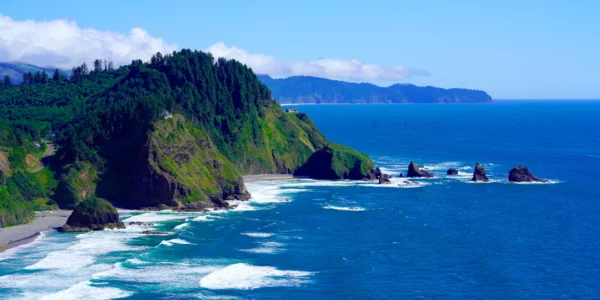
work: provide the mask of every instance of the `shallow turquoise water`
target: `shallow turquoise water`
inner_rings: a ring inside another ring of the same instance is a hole
[[[0,298],[104,299],[121,297],[130,299],[245,298],[384,298],[465,299],[600,298],[600,257],[598,231],[600,212],[597,175],[600,168],[600,102],[500,102],[483,105],[340,105],[300,106],[300,110],[308,113],[330,140],[354,147],[372,156],[377,164],[393,175],[404,172],[409,162],[414,160],[436,174],[437,178],[420,180],[419,187],[398,186],[403,180],[394,177],[395,185],[385,187],[366,182],[338,182],[303,180],[265,182],[248,184],[254,201],[241,203],[238,210],[221,213],[201,214],[121,212],[123,220],[155,222],[155,229],[171,232],[169,236],[144,236],[139,233],[147,228],[131,226],[125,231],[105,231],[78,235],[49,232],[31,244],[0,254]],[[506,181],[507,172],[516,164],[526,164],[539,177],[551,179],[549,184],[511,184]],[[475,162],[483,163],[492,183],[468,183]],[[461,175],[451,178],[444,175],[448,167],[459,168]]]

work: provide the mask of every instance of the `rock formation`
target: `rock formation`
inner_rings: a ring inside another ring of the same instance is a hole
[[[297,169],[294,175],[308,177],[315,179],[334,180],[344,179],[357,180],[376,180],[377,171],[372,161],[367,155],[345,146],[337,144],[329,144],[328,146],[314,153],[303,166]]]
[[[88,198],[77,205],[68,219],[66,224],[59,230],[63,232],[82,232],[102,230],[106,228],[113,229],[126,227],[122,222],[119,222],[119,216],[117,211],[108,201],[98,198]]]
[[[478,182],[488,182],[489,180],[486,175],[486,173],[482,165],[478,163],[476,163],[475,169],[471,181]]]
[[[516,165],[509,173],[508,180],[512,182],[546,182],[546,180],[544,180],[540,179],[533,174],[529,172],[528,168],[526,167],[521,167],[520,165]]]
[[[382,174],[379,178],[379,184],[391,184],[390,178],[392,177],[386,174]]]
[[[453,168],[449,168],[447,171],[447,175],[458,175],[458,170],[457,170]]]
[[[406,178],[407,177],[411,178],[414,177],[421,177],[430,178],[434,176],[428,172],[421,170],[417,164],[413,161],[410,162],[408,169]]]

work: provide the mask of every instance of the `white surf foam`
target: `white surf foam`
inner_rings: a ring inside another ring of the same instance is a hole
[[[558,180],[548,180],[545,182],[508,182],[512,184],[527,185],[539,185],[558,184],[562,182]]]
[[[274,235],[273,233],[257,232],[245,232],[240,234],[244,235],[257,238],[268,238]]]
[[[365,208],[353,206],[354,207],[347,207],[339,206],[327,205],[322,207],[325,209],[337,210],[344,211],[363,211],[367,210]]]
[[[199,216],[193,219],[192,221],[201,222],[208,222],[213,221],[213,219],[209,219],[207,215],[201,215],[203,216]]]
[[[26,249],[33,248],[31,247],[36,247],[45,237],[46,236],[44,232],[40,232],[40,233],[34,240],[30,242],[7,250],[3,252],[0,252],[0,261],[2,261],[13,257],[20,252]]]
[[[286,245],[285,244],[277,242],[261,242],[259,247],[248,249],[240,249],[239,251],[252,253],[261,254],[274,254],[279,253],[285,251],[284,246]]]
[[[173,229],[176,230],[180,230],[190,225],[187,223],[183,223],[181,224],[180,224],[174,227]]]
[[[167,212],[150,212],[148,213],[144,213],[139,215],[135,215],[123,220],[124,223],[135,222],[144,222],[148,223],[163,222],[167,221],[185,219],[191,215],[189,213]]]
[[[314,273],[302,271],[295,271],[279,270],[273,267],[267,266],[255,266],[244,263],[237,263],[226,267],[216,271],[212,272],[201,279],[199,283],[201,287],[211,289],[232,289],[249,290],[266,287],[280,287],[299,286],[309,281],[308,277]]]
[[[95,299],[99,300],[108,299],[116,299],[128,297],[134,294],[131,292],[125,291],[112,287],[98,287],[90,286],[91,282],[89,281],[85,281],[72,286],[67,289],[51,295],[41,297],[40,299],[47,300],[51,300],[55,299],[59,300],[82,299]]]

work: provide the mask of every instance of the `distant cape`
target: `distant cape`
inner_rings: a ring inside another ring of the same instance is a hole
[[[325,104],[370,103],[475,103],[492,102],[492,98],[485,91],[458,88],[446,89],[428,86],[421,87],[410,84],[395,84],[388,87],[382,87],[368,83],[354,83],[308,76],[295,76],[279,79],[275,79],[267,75],[258,75],[259,79],[271,90],[273,96],[279,103],[286,104],[304,103]]]

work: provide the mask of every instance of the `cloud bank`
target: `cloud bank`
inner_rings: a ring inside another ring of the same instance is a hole
[[[130,63],[134,59],[149,60],[151,56],[157,52],[168,53],[178,49],[178,45],[167,43],[161,38],[152,36],[142,28],[132,28],[128,34],[80,27],[75,21],[65,20],[37,21],[33,20],[17,21],[0,13],[0,62],[23,62],[45,67],[70,68],[83,62],[91,63],[96,58],[113,61],[116,66]],[[367,64],[358,61],[328,58],[311,61],[282,61],[272,56],[252,53],[238,47],[229,47],[223,43],[216,43],[203,51],[211,52],[215,57],[235,59],[251,67],[256,73],[282,77],[302,75],[357,81],[396,81],[413,76],[428,75],[426,72],[408,67]]]
[[[250,53],[246,50],[235,47],[229,47],[223,43],[217,43],[204,50],[211,53],[216,57],[223,57],[237,60],[251,67],[256,73],[287,77],[287,76],[304,75],[337,79],[341,79],[357,81],[376,81],[381,80],[394,81],[404,79],[413,76],[420,76],[429,75],[427,72],[420,70],[404,66],[390,66],[370,64],[364,64],[357,60],[347,60],[326,58],[313,61],[281,61],[272,56]]]
[[[119,33],[86,28],[80,28],[76,22],[67,20],[37,21],[16,21],[6,16],[0,14],[0,61],[13,61],[24,62],[40,66],[52,66],[62,68],[70,68],[83,62],[89,63],[97,58],[111,60],[117,65],[127,64],[136,59],[148,60],[151,56],[157,52],[167,53],[177,49],[177,45],[166,43],[163,39],[151,36],[148,32],[140,28],[133,28],[127,35]]]

